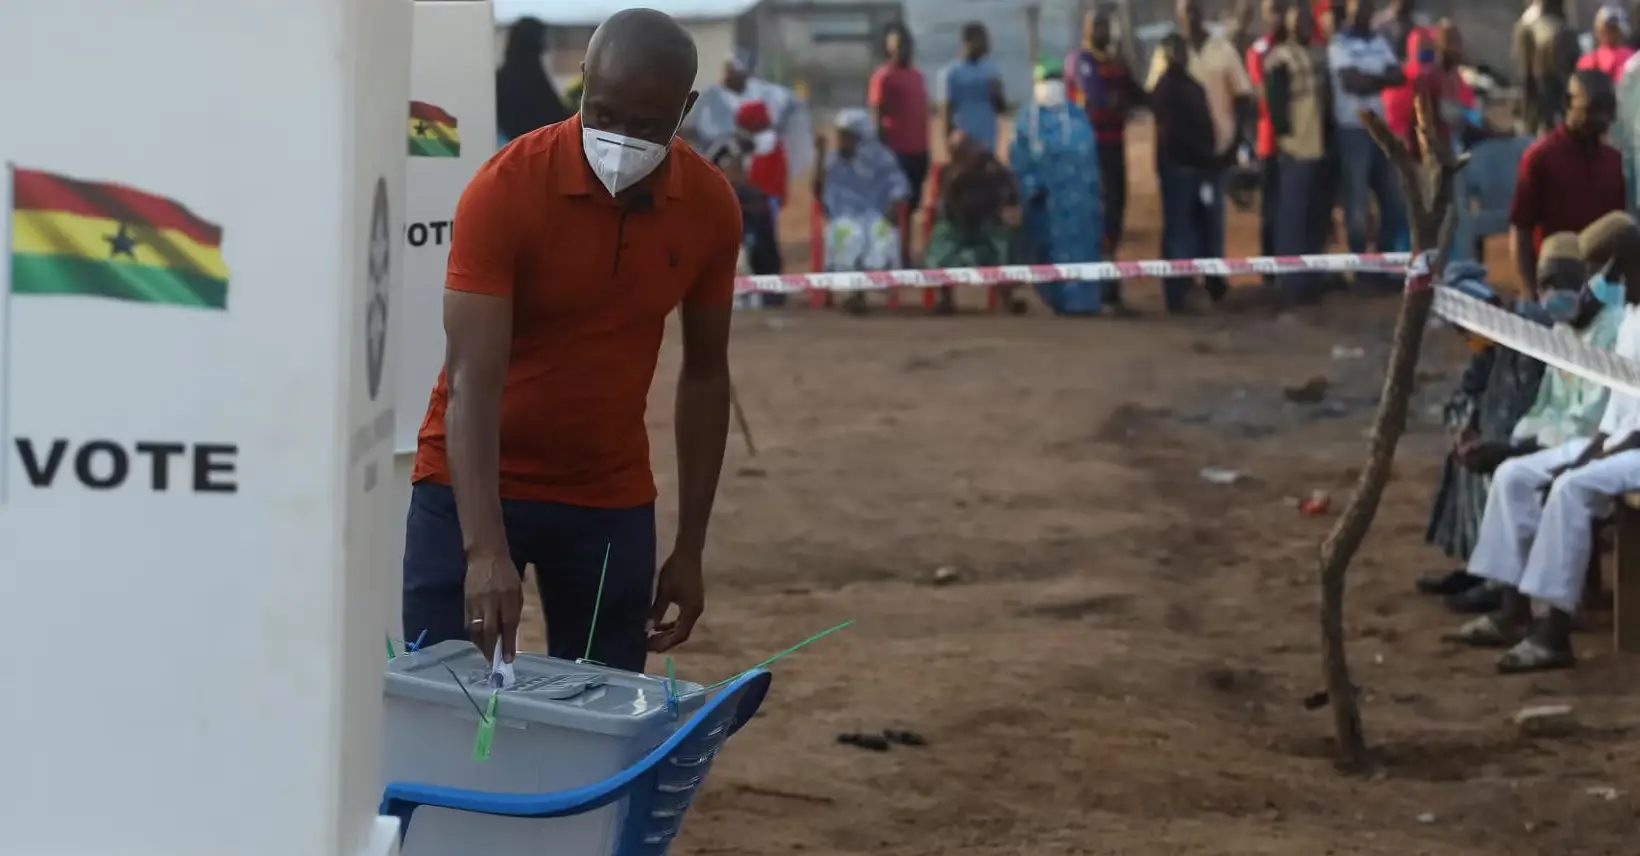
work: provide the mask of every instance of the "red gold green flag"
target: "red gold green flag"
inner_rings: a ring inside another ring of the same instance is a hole
[[[90,296],[137,302],[215,309],[226,309],[229,272],[221,254],[222,228],[197,216],[177,201],[119,184],[86,181],[40,171],[14,169],[13,178],[11,249],[11,294],[20,295]]]
[[[409,115],[409,155],[427,157],[460,157],[460,141],[456,118],[439,107],[423,102],[411,101]]]

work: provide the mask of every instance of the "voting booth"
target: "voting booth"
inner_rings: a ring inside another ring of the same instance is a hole
[[[409,0],[76,1],[9,3],[0,32],[0,193],[6,257],[0,264],[0,536],[9,655],[0,665],[0,732],[0,853],[255,856],[373,856],[395,852],[397,821],[378,817],[383,648],[377,612],[393,590],[385,493],[392,469],[398,349],[390,334],[406,263],[404,174],[411,12]]]
[[[390,538],[396,538],[391,572],[395,581],[402,580],[401,564],[404,528],[417,435],[446,353],[441,308],[455,208],[469,180],[496,151],[495,67],[492,4],[487,0],[420,0],[414,3],[410,75],[409,142],[406,175],[407,221],[404,234],[405,277],[399,353],[398,409],[394,429],[394,469],[390,493],[394,509]],[[386,604],[388,634],[400,638],[402,585],[396,585]]]

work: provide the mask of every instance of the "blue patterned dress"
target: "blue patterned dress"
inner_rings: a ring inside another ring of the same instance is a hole
[[[1101,186],[1094,132],[1084,112],[1075,106],[1045,107],[1032,105],[1020,114],[1008,161],[1017,178],[1025,208],[1024,229],[1031,263],[1084,263],[1101,261],[1103,222]],[[1039,295],[1059,315],[1096,315],[1101,311],[1101,284],[1077,281],[1038,285]]]

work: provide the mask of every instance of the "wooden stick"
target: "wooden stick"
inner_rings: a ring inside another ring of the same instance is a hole
[[[1340,768],[1353,772],[1364,772],[1373,766],[1366,744],[1357,695],[1347,664],[1343,611],[1347,567],[1369,531],[1390,475],[1396,448],[1405,427],[1421,345],[1434,298],[1433,287],[1403,294],[1379,407],[1373,423],[1367,462],[1362,468],[1354,493],[1320,548],[1319,575],[1322,591],[1321,631],[1326,695],[1332,709]],[[1435,136],[1435,106],[1425,93],[1416,103],[1418,130],[1425,163],[1421,169],[1408,150],[1376,114],[1362,112],[1366,128],[1397,169],[1407,200],[1414,255],[1433,248],[1436,252],[1431,262],[1431,282],[1439,282],[1450,255],[1457,213],[1452,206],[1452,185],[1467,159],[1458,158]]]
[[[730,395],[732,411],[744,440],[750,457],[756,457],[757,453],[749,423],[739,399],[737,389],[731,381],[730,388]]]

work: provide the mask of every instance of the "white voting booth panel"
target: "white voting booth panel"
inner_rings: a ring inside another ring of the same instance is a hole
[[[398,406],[394,434],[395,467],[389,494],[395,511],[388,537],[394,544],[391,577],[402,582],[402,548],[416,440],[431,393],[444,362],[445,344],[442,316],[442,300],[455,208],[469,180],[495,152],[496,131],[494,33],[493,9],[490,0],[420,0],[414,4],[410,81],[412,107],[410,155],[406,170],[405,270],[399,342]],[[402,588],[400,583],[386,599],[388,635],[402,637]],[[454,122],[441,134],[421,117],[442,114]],[[442,145],[420,144],[430,136],[438,136]]]
[[[391,465],[396,355],[387,329],[403,269],[405,126],[410,36],[409,0],[79,0],[7,4],[0,30],[0,196],[8,261],[0,264],[0,478],[0,603],[12,652],[0,665],[0,815],[0,853],[33,856],[285,856],[383,854],[395,851],[394,822],[378,818],[383,644],[375,616],[390,589],[383,485]]]

